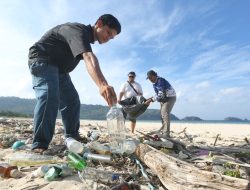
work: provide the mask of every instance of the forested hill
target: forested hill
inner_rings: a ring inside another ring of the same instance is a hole
[[[35,99],[26,99],[15,97],[0,97],[0,116],[15,116],[32,117],[36,101]],[[81,104],[81,108],[80,117],[82,119],[89,119],[102,120],[106,119],[106,115],[109,109],[107,106],[97,105],[93,105]],[[148,109],[145,113],[138,118],[138,119],[143,120],[160,120],[160,115],[159,110],[155,109]],[[175,115],[171,114],[171,119],[174,120],[179,120]],[[60,113],[58,116],[60,117]]]

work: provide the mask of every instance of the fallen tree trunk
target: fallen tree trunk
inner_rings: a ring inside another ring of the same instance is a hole
[[[201,170],[192,165],[188,163],[161,152],[148,145],[140,144],[136,150],[136,154],[140,160],[144,162],[159,178],[164,186],[170,190],[204,190],[202,189],[211,190],[250,190],[250,181],[222,175],[215,173]]]

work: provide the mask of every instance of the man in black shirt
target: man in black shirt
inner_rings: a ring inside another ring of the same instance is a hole
[[[60,110],[65,131],[65,137],[72,137],[79,140],[79,131],[80,122],[79,118],[80,112],[80,102],[78,94],[70,78],[69,73],[78,65],[79,61],[83,59],[85,63],[88,72],[98,87],[100,93],[104,98],[110,107],[117,102],[116,95],[112,86],[109,85],[101,71],[98,60],[92,51],[90,44],[96,41],[100,44],[105,43],[119,34],[121,30],[121,26],[118,20],[113,15],[105,14],[98,19],[94,26],[79,24],[81,23],[68,23],[56,26],[43,35],[41,39],[32,46],[29,51],[29,58],[28,62],[30,71],[32,75],[33,88],[35,92],[37,101],[34,113],[34,136],[32,148],[35,152],[41,153],[48,148],[53,136],[58,109]]]

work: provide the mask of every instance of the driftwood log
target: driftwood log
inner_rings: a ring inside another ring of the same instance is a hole
[[[146,164],[159,178],[165,187],[170,190],[205,190],[203,189],[210,190],[250,190],[250,181],[243,179],[236,178],[219,174],[198,169],[193,165],[169,155],[163,153],[148,145],[144,144],[140,144],[136,150],[136,154],[140,160]]]
[[[191,148],[195,149],[196,146],[199,149],[211,151],[223,153],[227,154],[228,153],[249,153],[250,155],[250,150],[249,148],[233,147],[214,147],[204,146],[196,145],[192,145]]]
[[[150,145],[155,146],[153,147],[158,147],[171,148],[169,149],[173,148],[174,144],[171,142],[167,140],[163,141],[153,141],[145,140],[144,143]]]

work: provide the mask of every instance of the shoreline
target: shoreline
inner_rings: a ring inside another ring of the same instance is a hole
[[[215,136],[219,133],[221,137],[227,137],[227,138],[231,137],[233,138],[237,137],[242,138],[246,138],[250,139],[250,124],[246,123],[218,123],[198,122],[176,121],[171,121],[171,126],[170,128],[174,133],[178,133],[182,131],[186,128],[186,133],[190,134],[191,135],[200,135],[209,134],[213,136]],[[137,121],[136,130],[146,133],[155,130],[159,129],[161,126],[161,121],[159,120],[157,121],[139,120]],[[80,122],[81,125],[89,125],[96,126],[98,125],[106,127],[107,125],[107,121],[105,120],[85,120],[81,119]],[[6,119],[27,120],[32,120],[32,118],[16,118],[12,117],[14,118],[8,118]],[[129,129],[130,123],[128,120],[125,124],[127,129]],[[56,122],[61,122],[61,119],[57,119]]]
[[[183,123],[200,124],[204,124],[202,123],[209,124],[235,124],[249,125],[250,127],[250,120],[246,121],[242,120],[243,121],[237,121],[219,120],[207,120],[195,121],[177,120],[171,120],[171,123]],[[0,120],[2,118],[12,119],[23,120],[33,120],[33,118],[31,117],[10,117],[0,116]],[[159,119],[157,120],[137,120],[137,122],[146,123],[161,123],[161,120]],[[99,119],[79,119],[82,121],[100,121],[102,122],[107,120]],[[57,118],[57,121],[61,121],[61,118]]]

